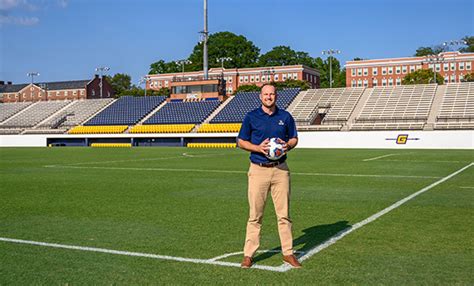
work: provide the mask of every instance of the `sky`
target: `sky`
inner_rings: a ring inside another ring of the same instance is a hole
[[[95,68],[101,66],[110,67],[109,74],[124,73],[131,75],[133,84],[137,84],[140,77],[147,74],[150,64],[161,59],[167,61],[187,58],[199,39],[199,31],[203,31],[203,0],[0,0],[0,80],[21,83],[29,82],[27,72],[40,72],[35,81],[55,81],[89,79],[93,77]],[[418,47],[438,45],[446,41],[458,40],[467,35],[474,36],[474,0],[324,0],[208,0],[209,33],[228,31],[244,36],[255,44],[264,53],[279,45],[288,45],[294,50],[308,52],[312,57],[321,56],[321,50],[338,49],[342,53],[336,56],[343,63],[356,57],[367,59],[412,56]]]

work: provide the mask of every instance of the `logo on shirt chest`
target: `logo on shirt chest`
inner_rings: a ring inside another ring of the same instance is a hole
[[[279,120],[278,125],[283,126],[286,124],[281,120]]]

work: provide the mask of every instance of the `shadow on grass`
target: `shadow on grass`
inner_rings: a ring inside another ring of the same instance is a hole
[[[348,223],[348,221],[341,221],[331,224],[319,225],[307,228],[303,230],[304,234],[297,238],[293,240],[293,247],[295,251],[300,251],[305,253],[345,229],[351,227]],[[272,251],[263,253],[253,258],[254,262],[262,261],[280,253],[275,251],[281,251],[281,247],[277,247],[270,250]],[[301,257],[304,254],[294,254]]]

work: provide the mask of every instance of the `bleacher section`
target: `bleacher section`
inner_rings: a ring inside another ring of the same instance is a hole
[[[36,125],[47,118],[67,105],[71,103],[71,101],[40,101],[31,106],[27,111],[17,115],[6,120],[0,124],[0,128],[16,128],[14,129],[30,128]]]
[[[132,129],[128,132],[131,133],[188,133],[194,128],[195,124],[162,124],[158,125],[152,124],[148,124],[150,125],[137,125],[131,128]]]
[[[439,113],[436,119],[435,129],[474,129],[474,82],[469,82],[467,83],[455,83],[447,85]]]
[[[165,100],[165,96],[136,97],[127,96],[123,96],[109,106],[84,124],[89,126],[96,125],[134,125],[159,105]]]
[[[215,116],[209,123],[235,123],[242,122],[247,112],[259,107],[261,104],[259,97],[259,92],[240,92],[235,95],[235,97],[230,103],[226,105],[224,109]],[[299,88],[293,88],[289,89],[278,90],[277,105],[279,108],[286,109],[288,107],[298,94],[300,90]]]
[[[0,135],[14,134],[118,134],[126,132],[135,134],[170,133],[202,133],[202,137],[207,137],[203,133],[239,133],[242,121],[246,113],[260,106],[259,92],[241,92],[223,105],[217,100],[186,102],[165,102],[165,97],[123,97],[119,99],[95,99],[76,101],[43,101],[31,103],[0,103]],[[351,88],[313,89],[299,92],[299,89],[280,90],[277,105],[293,114],[299,131],[378,130],[426,130],[467,129],[474,130],[474,83],[450,83],[439,87],[434,84],[397,86],[386,86],[371,88]]]
[[[39,128],[53,128],[70,127],[75,126],[80,124],[87,119],[113,101],[113,99],[90,99],[88,100],[83,100],[75,102],[73,105],[69,106],[61,112],[52,118],[49,119],[41,124]]]
[[[423,129],[428,117],[436,90],[437,85],[433,84],[427,85],[413,85],[389,87],[374,87],[371,91],[370,95],[361,112],[356,119],[356,122],[351,126],[351,130],[387,130],[410,129]]]
[[[148,119],[143,123],[144,125],[151,124],[197,124],[203,121],[211,114],[213,110],[217,108],[220,102],[216,100],[208,100],[210,101],[186,102],[169,102],[165,105]]]
[[[312,130],[340,130],[349,118],[365,89],[366,88],[334,88],[330,89],[311,89],[306,91],[302,91],[288,109],[288,110],[294,117],[297,124],[301,129]],[[309,127],[315,120],[320,111],[326,114],[326,115],[320,125],[313,125]]]
[[[0,104],[0,122],[2,122],[8,118],[19,112],[33,103],[29,102],[19,102],[17,103],[4,103]]]

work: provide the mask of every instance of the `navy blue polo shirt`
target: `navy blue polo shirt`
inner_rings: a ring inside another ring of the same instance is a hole
[[[295,122],[290,113],[277,107],[276,108],[275,112],[269,115],[263,111],[262,106],[247,113],[243,121],[238,137],[243,140],[251,142],[253,144],[258,145],[266,139],[276,137],[288,142],[289,139],[297,137],[297,132]],[[272,162],[262,153],[251,152],[250,157],[250,161],[254,163],[265,163]],[[279,161],[283,162],[287,159],[285,154]]]

